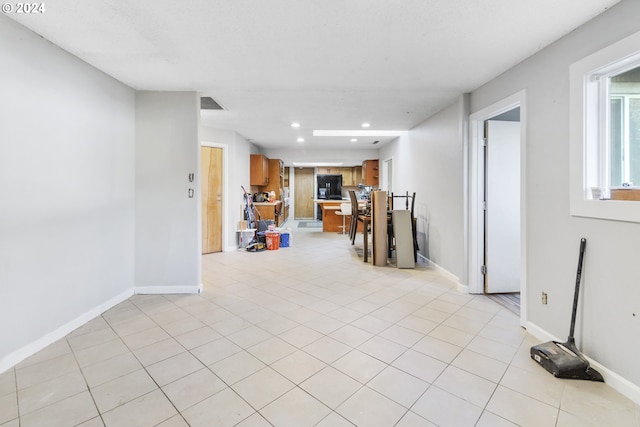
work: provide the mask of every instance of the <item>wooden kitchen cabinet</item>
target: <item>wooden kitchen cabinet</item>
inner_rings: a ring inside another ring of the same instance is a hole
[[[284,185],[284,164],[282,160],[278,159],[271,159],[268,161],[269,167],[268,180],[268,184],[264,190],[265,192],[269,192],[274,191],[276,200],[282,200],[283,194],[282,196]]]
[[[379,161],[376,159],[372,160],[365,160],[362,165],[362,176],[363,184],[366,186],[379,187]]]
[[[250,154],[250,185],[255,186],[265,186],[269,184],[269,160],[266,156],[259,154]]]
[[[317,173],[318,175],[329,174],[341,174],[342,172],[342,168],[338,167],[318,167],[317,169]]]
[[[266,220],[273,220],[276,227],[281,227],[286,220],[284,213],[285,214],[282,203],[278,202],[274,203],[264,203],[256,202],[254,204],[259,214],[259,219]]]
[[[361,166],[357,166],[353,168],[353,175],[354,185],[357,186],[361,184],[362,184],[362,168]]]
[[[285,170],[284,163],[281,159],[269,159],[269,184],[265,187],[263,191],[268,192],[274,191],[276,201],[282,202],[281,209],[279,206],[278,210],[280,214],[276,222],[277,226],[279,226],[287,220],[288,216],[288,205],[285,210],[284,207]]]
[[[342,181],[342,185],[345,186],[353,186],[357,185],[354,180],[353,177],[353,168],[351,167],[343,167],[342,169],[341,167]]]

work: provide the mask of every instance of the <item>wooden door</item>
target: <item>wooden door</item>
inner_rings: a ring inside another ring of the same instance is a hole
[[[223,155],[222,148],[208,147],[201,147],[201,168],[202,180],[201,185],[202,197],[202,250],[203,254],[222,251],[222,203]]]
[[[294,168],[294,187],[295,219],[314,219],[314,168]]]

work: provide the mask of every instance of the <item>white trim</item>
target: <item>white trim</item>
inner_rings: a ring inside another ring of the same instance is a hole
[[[605,381],[608,385],[634,402],[638,405],[640,405],[640,387],[632,383],[620,375],[596,361],[585,355],[584,356],[595,369],[604,377]],[[527,332],[543,342],[553,341],[564,342],[565,340],[559,339],[531,322],[526,323]]]
[[[521,295],[520,318],[521,325],[526,324],[527,314],[527,257],[526,186],[527,182],[526,157],[527,112],[526,107],[526,90],[522,90],[504,99],[482,109],[470,115],[469,162],[469,187],[468,195],[469,199],[468,222],[469,226],[468,241],[468,292],[476,294],[484,293],[483,277],[480,271],[484,255],[484,224],[481,219],[483,210],[482,203],[482,197],[484,186],[484,172],[480,165],[483,159],[480,147],[484,132],[484,121],[520,106],[520,232],[521,236],[520,247],[520,278],[521,284],[520,291]]]
[[[141,295],[148,294],[146,295],[165,294],[197,294],[201,293],[203,287],[201,283],[200,285],[196,286],[141,286],[133,288],[136,295]]]
[[[0,359],[0,373],[4,372],[34,354],[61,339],[76,329],[90,321],[116,305],[126,300],[133,295],[133,288],[129,289],[88,311],[78,317],[48,333],[35,341]]]
[[[570,214],[574,216],[606,219],[619,221],[640,222],[640,203],[634,201],[600,200],[587,199],[585,193],[590,184],[587,180],[586,168],[589,161],[589,168],[594,167],[593,160],[587,157],[587,144],[593,144],[596,139],[586,137],[597,131],[591,121],[597,119],[590,114],[585,102],[587,94],[586,76],[620,63],[640,53],[640,31],[571,64],[570,70]],[[589,120],[584,119],[589,114]]]
[[[456,285],[456,290],[462,293],[468,293],[468,286],[461,283],[459,277],[452,273],[447,270],[438,264],[418,253],[418,257],[422,258],[440,274],[449,280],[453,281]]]
[[[380,182],[381,185],[380,188],[383,189],[389,193],[393,192],[393,188],[392,190],[394,180],[393,173],[394,175],[393,168],[393,157],[388,157],[382,161],[382,167],[380,168],[382,175]],[[391,165],[391,174],[389,174],[389,165]],[[391,180],[391,185],[388,184]]]

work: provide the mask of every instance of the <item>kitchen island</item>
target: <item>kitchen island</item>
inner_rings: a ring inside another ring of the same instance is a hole
[[[342,232],[343,217],[335,212],[339,211],[341,203],[346,203],[351,204],[349,199],[338,200],[328,199],[315,199],[313,203],[317,203],[322,211],[323,232]],[[348,234],[351,215],[349,215],[344,217],[345,228],[344,232]],[[361,231],[362,224],[358,224],[358,231]]]

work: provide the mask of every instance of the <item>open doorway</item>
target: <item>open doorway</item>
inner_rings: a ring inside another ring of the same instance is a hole
[[[393,179],[393,165],[392,167],[393,162],[392,157],[383,161],[383,166],[382,181],[380,189],[384,190],[391,194],[392,191]]]
[[[525,95],[524,91],[471,115],[470,119],[469,204],[469,253],[468,272],[470,293],[485,294],[520,315],[521,324],[526,323],[526,227],[523,209],[525,197],[525,120]]]
[[[520,108],[518,107],[484,121],[484,168],[485,172],[484,193],[484,260],[483,264],[484,292],[502,305],[519,314],[520,310],[520,150]]]

